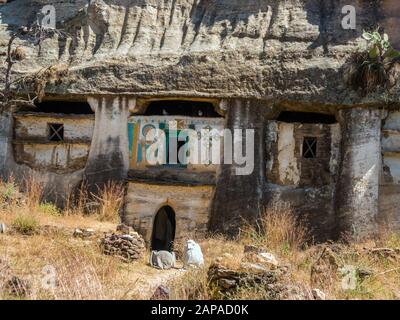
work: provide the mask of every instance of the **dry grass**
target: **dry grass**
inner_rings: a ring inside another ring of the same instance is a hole
[[[117,222],[119,219],[119,214],[123,201],[124,193],[124,189],[123,185],[113,182],[108,182],[104,187],[100,188],[98,192],[99,196],[92,194],[93,198],[98,201],[99,205],[98,211],[99,219],[102,221],[106,221]]]
[[[0,235],[0,289],[5,287],[4,275],[13,275],[29,281],[31,285],[31,291],[26,298],[31,299],[148,299],[157,285],[168,283],[171,290],[171,297],[177,299],[211,299],[220,297],[209,285],[207,278],[208,267],[221,256],[225,266],[232,269],[239,269],[243,256],[244,246],[248,244],[256,245],[275,255],[282,266],[286,264],[290,270],[286,282],[308,288],[318,288],[323,290],[330,299],[400,299],[400,277],[399,260],[389,256],[369,253],[371,248],[400,248],[400,235],[386,230],[378,237],[358,243],[327,245],[306,245],[309,239],[307,230],[303,224],[295,219],[289,207],[275,206],[273,210],[267,211],[258,229],[246,227],[238,241],[232,241],[220,236],[202,237],[198,234],[187,236],[199,242],[205,258],[205,267],[184,272],[177,270],[161,271],[147,266],[148,256],[139,261],[127,265],[114,257],[102,255],[96,239],[83,240],[71,237],[73,228],[93,228],[99,233],[115,230],[115,223],[119,208],[122,195],[120,187],[110,187],[99,196],[101,205],[94,207],[94,214],[88,215],[87,207],[89,199],[83,189],[82,196],[75,199],[66,209],[62,210],[49,203],[43,203],[35,192],[42,193],[41,185],[35,181],[25,184],[26,193],[22,193],[12,179],[7,182],[0,183],[0,221],[15,227],[15,232]],[[331,268],[322,275],[329,280],[325,286],[314,284],[311,278],[312,267],[325,246],[331,248],[340,267],[348,265],[352,266],[356,272],[355,286],[345,290],[342,285],[343,277],[337,269]],[[267,288],[255,287],[242,289],[226,299],[271,299]],[[55,285],[53,289],[44,282],[51,271],[56,271]],[[32,230],[39,230],[48,225],[56,227],[62,232],[43,233]],[[0,290],[0,299],[18,299],[18,297],[7,295],[5,290]],[[184,241],[176,243],[178,252],[182,252]],[[369,270],[369,275],[365,275],[365,270]]]
[[[311,245],[308,231],[304,224],[296,219],[288,206],[275,206],[274,209],[266,212],[258,228],[247,227],[242,231],[240,240],[236,242],[228,241],[222,237],[205,239],[200,242],[206,258],[205,268],[190,271],[173,283],[174,297],[178,299],[211,299],[219,296],[210,287],[207,281],[207,271],[210,264],[218,257],[223,257],[223,265],[234,270],[239,269],[243,254],[244,245],[255,245],[275,255],[282,266],[288,266],[289,270],[284,284],[295,287],[300,291],[309,292],[314,288],[322,289],[329,299],[400,299],[400,261],[389,257],[368,254],[371,248],[400,248],[400,234],[385,230],[380,236],[360,243]],[[311,276],[313,266],[321,255],[325,247],[333,252],[338,267],[329,267],[322,272],[323,283],[315,283]],[[231,296],[224,296],[225,299],[271,299],[271,293],[265,287],[255,286],[256,287],[241,288]],[[343,284],[346,278],[340,271],[345,266],[354,271],[355,281],[353,286],[345,287]]]
[[[269,209],[265,210],[264,214],[260,220],[258,228],[250,226],[245,227],[242,231],[242,242],[255,245],[281,253],[292,253],[304,247],[311,239],[309,232],[303,221],[297,219],[289,204],[275,203]]]
[[[21,189],[11,180],[7,182],[0,182],[0,221],[5,223],[13,232],[0,235],[0,288],[4,288],[6,284],[3,268],[7,264],[7,272],[12,275],[28,281],[32,287],[26,299],[133,299],[148,298],[155,286],[163,279],[172,275],[176,270],[167,271],[160,275],[159,271],[147,265],[147,255],[142,260],[127,264],[112,256],[106,256],[102,254],[96,238],[85,240],[73,238],[72,233],[75,228],[93,228],[100,237],[103,232],[114,231],[118,220],[118,209],[122,189],[111,185],[107,186],[97,199],[102,204],[96,207],[90,216],[86,210],[88,200],[87,193],[82,190],[77,194],[83,197],[75,199],[77,206],[70,205],[63,210],[50,203],[40,201],[43,190],[40,183],[33,179],[25,181]],[[53,290],[45,281],[53,269],[55,273],[55,286]],[[6,290],[0,290],[0,299],[20,299],[20,297],[8,295]],[[39,232],[47,226],[54,227],[56,231],[48,233]],[[116,191],[116,195],[111,195],[112,191]],[[116,201],[117,205],[112,202]]]
[[[26,204],[28,208],[32,209],[36,209],[36,207],[40,205],[43,195],[44,190],[43,185],[43,183],[38,180],[38,178],[33,175],[29,175],[31,176],[26,176],[23,180],[22,189],[24,192],[26,200]]]

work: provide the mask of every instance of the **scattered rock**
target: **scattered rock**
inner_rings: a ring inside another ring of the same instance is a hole
[[[135,233],[134,229],[131,227],[124,224],[119,224],[116,229],[119,233],[129,235],[132,233]]]
[[[106,234],[99,244],[104,254],[117,256],[126,262],[131,262],[129,261],[140,259],[143,255],[145,251],[145,243],[143,239],[137,232],[134,232],[129,235]]]
[[[241,266],[241,269],[243,269],[246,271],[254,273],[264,273],[268,271],[270,271],[262,265],[260,264],[250,263],[246,262],[242,262],[240,266]]]
[[[278,267],[279,263],[275,256],[271,253],[266,252],[262,252],[258,254],[258,258],[259,257],[264,260],[264,262]]]
[[[5,287],[7,294],[17,297],[22,298],[29,296],[31,292],[31,286],[29,282],[28,281],[15,276],[14,275],[11,279],[6,282]]]
[[[83,232],[82,230],[77,228],[77,229],[74,230],[73,235],[75,237],[83,237]]]
[[[170,269],[176,266],[176,258],[174,252],[164,251],[152,251],[150,257],[150,265],[156,268],[164,270]]]
[[[279,263],[275,256],[271,253],[267,252],[263,252],[247,251],[243,259],[244,262],[248,262],[263,265],[265,268],[270,269],[276,269],[279,265]]]
[[[128,241],[134,241],[134,237],[130,235],[126,234],[122,234],[124,235],[120,235],[120,238]]]
[[[301,284],[293,284],[289,285],[281,285],[278,291],[277,289],[277,299],[284,300],[313,300],[313,297],[312,290],[306,286],[305,286]]]
[[[312,289],[312,293],[315,300],[326,300],[326,294],[324,292],[319,289]]]
[[[170,292],[169,288],[166,287],[162,285],[159,285],[150,299],[151,300],[169,300],[170,296]]]
[[[184,267],[187,268],[191,266],[199,267],[203,265],[204,264],[204,260],[202,252],[200,247],[198,243],[197,243],[193,240],[188,240],[185,246],[184,253],[183,261],[184,263]]]
[[[368,268],[362,267],[358,267],[357,270],[357,274],[360,279],[363,280],[368,277],[373,275],[376,272],[373,270]]]
[[[76,228],[73,233],[74,238],[75,237],[82,238],[89,238],[93,236],[94,236],[95,232],[94,230],[90,228],[86,229],[82,229]]]
[[[6,233],[7,229],[5,224],[1,222],[0,223],[0,234],[2,234]]]
[[[321,252],[315,262],[312,264],[310,278],[311,276],[311,285],[324,288],[331,286],[337,279],[337,272],[339,268],[339,263],[335,253],[328,247],[323,247]]]
[[[271,284],[276,283],[277,279],[277,273],[273,271],[261,271],[261,269],[257,268],[257,272],[252,272],[248,269],[244,271],[238,271],[229,269],[217,263],[213,263],[210,267],[208,271],[208,280],[211,285],[217,288],[220,292],[225,293],[243,286],[244,287],[254,287],[257,285],[266,286],[267,284]]]

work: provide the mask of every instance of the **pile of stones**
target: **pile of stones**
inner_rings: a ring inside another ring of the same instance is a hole
[[[100,246],[104,254],[109,255],[113,255],[118,257],[125,262],[130,262],[142,258],[145,251],[145,243],[142,237],[136,232],[131,228],[124,226],[118,226],[117,231],[118,233],[105,234],[104,238],[101,239]]]
[[[220,298],[225,298],[230,297],[241,289],[248,289],[261,290],[266,299],[276,300],[323,300],[326,298],[325,293],[318,289],[313,289],[303,284],[292,281],[290,274],[290,265],[281,264],[276,257],[272,254],[254,246],[245,246],[244,253],[239,265],[235,265],[234,268],[227,267],[232,264],[227,264],[229,256],[227,255],[218,258],[208,269],[208,282],[214,296]]]

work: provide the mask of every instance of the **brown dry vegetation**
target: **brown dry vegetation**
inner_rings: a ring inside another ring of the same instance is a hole
[[[327,299],[400,299],[400,234],[383,229],[380,236],[358,243],[332,243],[313,245],[305,224],[295,219],[289,206],[275,206],[274,209],[266,211],[257,232],[254,228],[248,227],[242,230],[241,237],[238,241],[229,241],[221,237],[204,239],[200,242],[207,262],[204,268],[190,271],[178,279],[172,285],[174,299],[207,299],[222,298],[219,294],[213,290],[207,280],[207,271],[210,264],[222,256],[223,265],[233,270],[240,270],[240,263],[244,255],[244,245],[255,245],[275,255],[281,264],[289,270],[283,284],[297,289],[295,294],[286,298],[291,299],[298,299],[298,290],[308,293],[313,289],[321,289],[326,295]],[[249,288],[240,288],[233,294],[223,297],[227,299],[271,299],[271,294],[266,287],[256,287]],[[346,279],[343,269],[353,269],[355,273],[355,286],[345,288],[342,284]],[[317,261],[325,258],[327,252],[331,253],[335,263],[329,264],[333,261],[320,263],[322,272],[318,275]],[[398,253],[394,256],[380,253],[380,248],[397,249]]]
[[[12,180],[0,183],[0,221],[6,224],[9,230],[6,234],[0,234],[0,299],[15,299],[22,298],[7,294],[5,281],[8,275],[16,276],[29,282],[32,287],[26,299],[147,299],[160,280],[170,278],[176,270],[167,271],[160,275],[159,271],[147,266],[147,255],[141,260],[127,264],[114,257],[103,255],[100,250],[98,241],[104,232],[114,231],[118,220],[118,211],[121,204],[121,186],[110,184],[101,191],[98,205],[93,205],[93,198],[81,191],[81,197],[62,211],[50,203],[40,202],[43,187],[33,179],[26,179],[22,192]],[[79,239],[72,236],[74,228],[93,228],[97,235],[92,239]],[[54,291],[43,285],[47,272],[54,270],[56,275],[56,286]]]
[[[97,199],[98,205],[88,205],[88,201],[93,202],[93,197],[87,197],[84,192],[62,211],[49,203],[41,202],[43,189],[39,183],[31,179],[26,181],[22,192],[12,180],[0,183],[0,220],[13,230],[0,235],[0,299],[18,299],[23,297],[8,294],[6,278],[11,275],[28,281],[31,287],[25,299],[148,299],[159,284],[167,284],[171,290],[171,299],[209,299],[222,297],[209,285],[207,278],[208,267],[221,256],[225,266],[234,269],[239,269],[245,244],[255,245],[275,254],[281,265],[286,265],[289,271],[285,283],[309,290],[313,288],[322,289],[330,299],[400,299],[400,264],[397,256],[370,251],[374,248],[400,248],[400,235],[386,231],[382,232],[382,236],[359,243],[310,245],[307,230],[302,223],[294,219],[289,207],[278,207],[267,212],[257,231],[249,227],[242,230],[240,239],[234,241],[218,236],[203,238],[194,237],[201,245],[205,259],[205,267],[184,272],[175,269],[161,272],[147,265],[148,256],[132,263],[125,263],[114,257],[102,255],[97,240],[103,233],[115,229],[122,197],[122,187],[109,184]],[[242,288],[225,299],[267,299],[271,297],[267,289],[262,287]],[[338,265],[324,270],[322,275],[311,277],[314,263],[322,257],[324,252],[332,254]],[[342,276],[339,269],[347,264],[353,266],[357,272],[356,287],[345,291],[342,287]],[[96,238],[86,240],[72,237],[73,228],[93,228],[96,232]],[[55,290],[45,285],[46,276],[53,271],[56,275]],[[178,252],[182,251],[183,242],[176,245]]]

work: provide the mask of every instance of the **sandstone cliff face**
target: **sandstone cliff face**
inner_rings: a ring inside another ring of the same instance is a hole
[[[36,13],[46,4],[52,3],[56,8],[57,27],[68,32],[68,39],[48,39],[43,43],[40,55],[37,48],[32,48],[29,53],[30,59],[15,68],[23,72],[61,61],[71,65],[71,77],[63,87],[49,88],[48,91],[59,94],[87,94],[116,93],[232,97],[261,97],[267,99],[299,100],[339,104],[363,102],[358,95],[350,91],[342,83],[341,68],[348,57],[363,42],[360,38],[362,30],[380,24],[390,32],[396,45],[400,45],[397,31],[400,19],[400,12],[397,0],[374,1],[352,0],[289,0],[285,1],[265,0],[81,0],[72,1],[16,0],[0,6],[1,23],[0,28],[1,52],[5,51],[5,45],[11,31],[21,25],[27,25],[36,19]],[[357,9],[357,30],[342,30],[342,6],[351,4]],[[397,99],[399,90],[394,89],[393,100]],[[368,101],[378,101],[380,97],[370,97]]]

